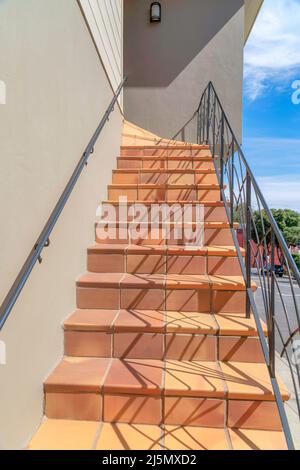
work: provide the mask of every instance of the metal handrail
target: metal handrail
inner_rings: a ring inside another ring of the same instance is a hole
[[[84,168],[87,164],[90,156],[94,151],[94,147],[105,125],[114,109],[116,103],[127,79],[126,76],[122,81],[117,89],[111,102],[86,148],[66,186],[50,216],[18,275],[0,307],[0,331],[1,331],[9,316],[27,281],[37,261],[42,262],[41,255],[44,248],[50,246],[50,236],[69,198]]]
[[[268,206],[261,190],[246,159],[242,149],[236,138],[223,107],[217,94],[212,82],[209,82],[209,87],[211,87],[214,92],[215,96],[224,116],[227,125],[235,140],[235,145],[238,150],[240,154],[244,164],[251,178],[251,181],[262,203],[263,208],[268,216],[271,222],[271,226],[274,233],[279,241],[284,254],[295,277],[300,287],[300,273],[295,262],[294,258],[292,257],[282,233],[269,207]]]
[[[300,363],[293,367],[291,357],[295,337],[300,335],[300,311],[295,289],[300,289],[300,273],[292,256],[285,240],[251,170],[227,117],[213,84],[210,81],[202,95],[201,100],[196,112],[197,118],[197,144],[205,143],[210,146],[221,191],[221,197],[224,202],[237,252],[246,286],[246,314],[249,319],[252,312],[256,322],[258,333],[265,359],[269,372],[274,394],[287,444],[289,449],[294,449],[294,443],[289,423],[276,376],[276,366],[277,362],[276,353],[277,342],[281,341],[283,348],[281,356],[286,358],[294,389],[298,415],[300,419]],[[291,318],[293,313],[292,307],[287,307],[278,282],[276,278],[275,267],[275,260],[276,242],[280,249],[286,266],[295,318]],[[267,323],[268,334],[266,339],[262,326],[261,318],[252,289],[252,261],[253,257],[258,272],[263,300],[263,313]],[[234,202],[239,213],[246,243],[246,262],[244,262],[234,225],[235,208]],[[252,195],[255,195],[263,233],[261,240],[258,234],[258,228],[254,218],[252,206]],[[283,313],[279,320],[286,321],[286,328],[289,338],[284,338],[286,332],[276,317],[276,293],[283,308]],[[258,248],[255,254],[252,247],[253,231]],[[267,266],[265,275],[265,264],[271,250],[271,262]],[[265,227],[264,216],[265,214],[269,227]],[[225,189],[230,193],[228,202]],[[223,183],[227,176],[228,184]]]

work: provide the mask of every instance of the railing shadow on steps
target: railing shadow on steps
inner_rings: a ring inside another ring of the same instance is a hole
[[[241,147],[234,133],[212,82],[210,82],[202,95],[199,106],[191,118],[173,138],[210,146],[221,190],[221,197],[225,205],[247,290],[246,316],[254,315],[262,348],[272,384],[286,441],[289,449],[299,448],[300,428],[300,273],[283,236],[248,164]],[[291,397],[288,403],[284,404],[277,378],[281,375]],[[253,294],[252,284],[254,280],[258,286],[257,294]],[[276,265],[284,266],[284,277],[278,279],[278,273],[281,277],[283,273]],[[234,227],[235,221],[240,224],[239,235]],[[266,322],[267,330],[266,337],[262,322]],[[245,259],[242,251],[240,244],[245,250]]]
[[[75,169],[64,190],[32,249],[8,293],[0,307],[0,331],[1,331],[21,293],[36,263],[42,261],[41,255],[43,250],[50,245],[50,236],[67,202],[70,197],[75,186],[83,170],[86,166],[91,155],[93,154],[95,145],[105,125],[109,120],[110,115],[113,111],[127,79],[125,76],[114,94],[113,98],[86,148]]]

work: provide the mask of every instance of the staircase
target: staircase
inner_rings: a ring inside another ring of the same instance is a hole
[[[167,450],[210,450],[287,449],[271,383],[253,318],[245,319],[246,289],[220,191],[212,157],[208,147],[163,142],[158,145],[138,144],[123,146],[104,206],[113,205],[117,210],[117,235],[115,239],[99,237],[99,230],[105,223],[101,220],[96,223],[96,244],[87,250],[88,272],[77,280],[77,309],[64,323],[65,357],[44,383],[45,403],[45,418],[28,449]],[[119,237],[124,224],[119,217],[122,203],[118,199],[127,196],[129,213],[136,204],[144,204],[148,214],[153,204],[162,203],[182,208],[200,201],[204,208],[204,246],[193,246],[183,237],[179,240],[173,235],[181,222],[175,219],[169,226],[170,235],[167,239],[161,223],[157,225],[158,237],[149,232],[144,238],[129,231],[127,238]],[[280,383],[283,400],[288,400],[289,394]]]

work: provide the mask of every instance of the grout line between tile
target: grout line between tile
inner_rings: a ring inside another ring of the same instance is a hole
[[[92,445],[91,450],[96,450],[97,443],[99,442],[102,432],[104,424],[103,422],[100,422]],[[103,403],[102,404],[103,406]]]
[[[228,429],[227,425],[225,425],[224,429],[227,442],[229,449],[229,450],[233,451],[234,450],[231,438],[230,433]]]

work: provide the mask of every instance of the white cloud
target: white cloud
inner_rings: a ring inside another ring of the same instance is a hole
[[[296,70],[300,69],[300,0],[265,0],[263,7],[252,32],[245,50],[245,65],[246,93],[249,98],[256,99],[268,86],[276,84],[289,83],[292,78],[295,74]]]
[[[260,177],[256,179],[264,196],[269,206],[269,207],[277,209],[292,209],[298,211],[300,214],[300,174],[296,175],[288,175],[272,176]]]

